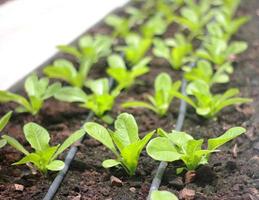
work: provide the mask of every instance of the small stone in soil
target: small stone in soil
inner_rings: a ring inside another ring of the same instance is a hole
[[[195,197],[195,191],[190,189],[184,188],[184,189],[180,191],[179,195],[179,199],[186,200],[193,200]]]
[[[123,182],[118,178],[114,176],[111,176],[110,179],[112,185],[114,186],[121,187],[123,184]]]
[[[129,190],[134,193],[136,192],[136,188],[135,187],[131,187]]]
[[[24,190],[24,186],[20,184],[14,184],[15,191],[23,191]]]
[[[186,172],[185,177],[185,184],[186,184],[190,183],[194,181],[196,176],[196,172],[192,170],[193,171],[190,171]]]

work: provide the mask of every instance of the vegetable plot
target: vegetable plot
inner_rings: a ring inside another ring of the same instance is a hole
[[[240,5],[240,1],[217,0],[211,1],[180,0],[176,1],[155,0],[142,1],[133,1],[117,14],[111,14],[105,20],[106,25],[99,25],[79,39],[74,45],[58,45],[61,54],[57,57],[52,58],[43,70],[43,77],[39,77],[35,74],[29,75],[24,84],[24,90],[13,93],[6,91],[0,91],[0,108],[1,154],[0,198],[25,199],[51,199],[56,195],[58,199],[234,199],[256,198],[256,175],[258,168],[256,153],[257,137],[254,133],[257,118],[255,105],[259,98],[254,89],[258,82],[256,78],[258,74],[251,62],[256,63],[254,56],[248,61],[242,58],[251,54],[245,52],[250,46],[241,39],[251,42],[246,35],[233,38],[250,17],[246,16],[236,16],[238,9],[246,13],[244,8],[251,10],[250,5]],[[49,188],[50,182],[56,177],[53,183],[56,189]],[[181,123],[181,132],[179,128],[179,119]],[[158,183],[153,188],[154,181]],[[65,176],[64,183],[60,184]]]

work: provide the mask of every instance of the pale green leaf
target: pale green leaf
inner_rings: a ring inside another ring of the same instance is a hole
[[[10,111],[4,115],[0,120],[0,131],[2,131],[9,121],[12,115],[12,111]]]
[[[48,131],[44,128],[37,124],[32,122],[31,122],[27,124],[23,127],[23,130],[27,141],[30,143],[31,147],[35,149],[37,151],[43,151],[48,148],[49,148],[49,143],[50,137]]]
[[[8,144],[12,146],[12,147],[25,154],[26,155],[30,154],[29,153],[17,140],[9,136],[5,135],[3,135],[2,138],[4,138],[7,142]]]
[[[65,165],[63,161],[59,160],[55,160],[53,161],[46,166],[47,169],[53,171],[59,171],[63,169]]]

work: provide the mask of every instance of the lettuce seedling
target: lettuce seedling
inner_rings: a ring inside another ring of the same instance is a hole
[[[134,21],[130,20],[130,18],[123,17],[112,14],[113,15],[109,15],[105,20],[105,23],[113,28],[113,37],[117,37],[117,36],[125,38],[123,37],[126,37],[130,32],[130,31],[134,24]]]
[[[184,75],[185,79],[190,80],[188,81],[202,80],[206,82],[210,87],[214,84],[217,83],[225,83],[229,82],[229,73],[230,75],[233,71],[233,68],[230,63],[226,63],[221,66],[217,68],[215,74],[213,71],[212,65],[208,61],[202,60],[201,60],[197,62],[197,66],[193,68],[187,67],[183,68],[185,69],[185,73]]]
[[[79,130],[74,133],[67,138],[62,145],[50,146],[49,145],[50,136],[47,130],[39,125],[33,122],[26,124],[23,128],[24,134],[26,139],[31,146],[34,152],[30,153],[14,138],[7,135],[3,135],[2,138],[6,140],[8,144],[25,155],[22,159],[17,162],[13,163],[13,165],[19,165],[23,164],[32,163],[34,168],[45,174],[46,174],[48,170],[55,171],[62,170],[64,166],[64,162],[60,160],[57,160],[57,157],[65,150],[70,146],[83,137],[85,133],[84,130]]]
[[[114,102],[115,98],[119,95],[120,91],[120,87],[116,87],[112,92],[109,92],[109,80],[106,78],[100,78],[102,79],[93,80],[89,80],[86,84],[86,85],[92,92],[93,93],[89,95],[85,93],[82,89],[74,87],[64,87],[59,90],[55,95],[55,98],[62,101],[69,102],[73,102],[80,103],[80,106],[91,110],[99,117],[103,117],[104,113],[107,111],[111,110],[114,104]]]
[[[167,2],[163,0],[156,0],[156,12],[160,13],[165,17],[166,21],[168,24],[172,23],[175,17],[175,11],[184,3],[183,0],[180,0]]]
[[[187,40],[182,34],[176,34],[175,38],[164,41],[160,39],[155,39],[154,42],[154,46],[153,53],[158,57],[160,57],[166,59],[170,64],[172,68],[177,70],[181,68],[186,63],[191,60],[190,54],[192,53],[192,44],[189,42]]]
[[[151,200],[178,200],[177,196],[170,192],[166,191],[153,191],[151,195]]]
[[[32,115],[36,115],[39,112],[43,105],[44,101],[50,98],[60,89],[61,85],[60,83],[56,83],[49,85],[49,79],[47,78],[38,78],[37,75],[33,74],[34,75],[31,75],[26,79],[24,87],[26,92],[28,96],[28,100],[24,97],[20,95],[16,94],[6,91],[0,91],[0,102],[14,102],[20,105],[20,106],[15,109],[16,111],[21,113],[24,112],[28,112],[32,114]]]
[[[123,52],[127,61],[131,64],[133,65],[138,63],[145,55],[149,49],[152,43],[152,40],[149,38],[144,38],[135,33],[132,33],[128,35],[125,40],[126,42],[126,46],[122,46],[117,48],[118,50]]]
[[[121,113],[117,118],[114,126],[116,131],[109,130],[104,127],[103,126],[93,122],[88,122],[84,124],[84,130],[92,137],[100,142],[109,149],[113,152],[117,159],[110,159],[103,161],[102,166],[108,168],[116,166],[121,165],[130,176],[134,175],[137,167],[140,154],[147,143],[150,139],[154,133],[154,131],[148,134],[142,139],[139,138],[138,126],[134,118],[131,114],[125,113]]]
[[[115,80],[116,80],[120,88],[124,88],[128,89],[129,88],[135,83],[135,79],[140,76],[149,72],[149,69],[147,65],[150,61],[150,58],[146,57],[141,60],[130,69],[127,69],[126,65],[124,61],[119,55],[115,54],[112,55],[108,57],[108,61],[109,67],[106,72],[110,76]]]
[[[248,22],[250,18],[246,16],[240,17],[235,19],[227,18],[229,17],[220,11],[215,15],[216,21],[214,22],[212,22],[207,25],[207,29],[210,36],[221,38],[222,38],[227,41],[236,33],[241,26]]]
[[[153,38],[155,36],[159,36],[163,34],[164,34],[167,29],[168,23],[160,13],[153,15],[145,24],[143,24],[140,28],[140,30],[143,36],[147,38]]]
[[[203,46],[205,46],[201,49],[198,49],[196,53],[197,56],[203,59],[209,60],[210,61],[217,65],[221,66],[222,65],[226,62],[231,61],[231,57],[233,57],[233,56],[241,53],[247,49],[247,43],[245,42],[237,41],[231,42],[229,45],[228,42],[224,39],[220,38],[210,37],[209,39],[204,41]]]
[[[143,12],[143,10],[137,8],[132,6],[128,7],[127,7],[125,11],[126,11],[127,14],[129,14],[130,21],[131,23],[129,24],[142,24],[145,19],[146,21],[146,19],[148,15],[145,15],[147,14]]]
[[[201,80],[195,80],[188,85],[186,90],[187,94],[195,97],[194,101],[193,99],[189,97],[185,96],[178,92],[175,92],[175,96],[186,101],[189,104],[195,108],[197,114],[202,116],[206,118],[212,118],[216,116],[218,112],[219,112],[224,108],[231,105],[240,104],[250,102],[252,101],[252,99],[236,97],[235,96],[239,94],[239,90],[234,88],[229,89],[225,92],[222,94],[215,94],[217,95],[212,94],[210,90],[210,86],[205,82]]]
[[[156,78],[154,85],[154,96],[148,95],[148,100],[151,102],[149,103],[141,101],[130,101],[122,104],[123,108],[132,107],[141,107],[149,109],[156,113],[160,116],[162,117],[162,116],[166,115],[169,108],[174,97],[174,96],[173,92],[178,91],[181,85],[181,82],[179,81],[172,83],[172,81],[170,77],[167,73],[160,73]]]
[[[71,55],[75,57],[79,63],[79,69],[77,70],[73,64],[69,61],[64,59],[60,59],[56,60],[53,64],[48,66],[44,68],[44,72],[48,77],[53,78],[61,79],[67,82],[71,85],[77,87],[82,88],[90,70],[94,63],[96,63],[99,59],[108,55],[111,51],[112,40],[109,36],[99,35],[93,36],[87,35],[80,38],[78,43],[79,49],[71,46],[64,45],[58,46],[60,51]]]
[[[75,87],[77,87],[82,88],[86,79],[90,69],[92,65],[90,62],[84,62],[84,65],[81,65],[79,70],[76,69],[72,62],[69,61],[64,59],[56,59],[53,64],[48,66],[43,69],[44,74],[51,78],[61,79],[61,80],[65,81],[71,85]]]
[[[1,118],[0,119],[0,132],[3,130],[9,121],[12,115],[12,111],[11,111],[7,113]],[[4,147],[6,144],[7,143],[5,139],[0,139],[0,148]]]
[[[192,0],[190,0],[185,2],[186,6],[181,9],[180,12],[181,16],[175,16],[175,21],[180,25],[186,27],[190,32],[189,40],[190,38],[190,40],[197,36],[202,34],[203,32],[203,28],[211,19],[215,14],[213,9],[210,9],[211,5],[210,1],[201,1],[198,3]]]
[[[208,139],[207,149],[201,149],[204,141],[203,139],[196,140],[190,135],[184,132],[173,131],[170,133],[166,133],[163,129],[158,129],[158,133],[162,136],[152,139],[147,146],[147,152],[149,156],[156,160],[162,161],[171,162],[179,160],[182,160],[186,167],[178,168],[177,171],[179,172],[186,168],[188,170],[194,170],[201,165],[208,164],[210,155],[214,152],[217,152],[219,147],[244,133],[246,130],[241,127],[235,127],[230,129],[220,136],[215,138]]]
[[[78,42],[78,50],[76,47],[65,45],[59,45],[58,48],[61,52],[69,54],[73,56],[78,59],[78,60],[81,66],[85,63],[84,62],[96,63],[100,58],[108,56],[110,54],[111,50],[112,43],[113,41],[111,37],[104,35],[97,35],[93,36],[89,35],[85,35],[80,38]]]

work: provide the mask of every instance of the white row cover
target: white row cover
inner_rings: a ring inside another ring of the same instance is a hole
[[[67,44],[84,31],[96,23],[111,11],[116,8],[125,4],[128,0],[50,0],[16,0],[5,3],[0,7],[0,90],[8,89],[11,85],[34,69],[51,56],[57,52],[56,45],[63,44]]]

